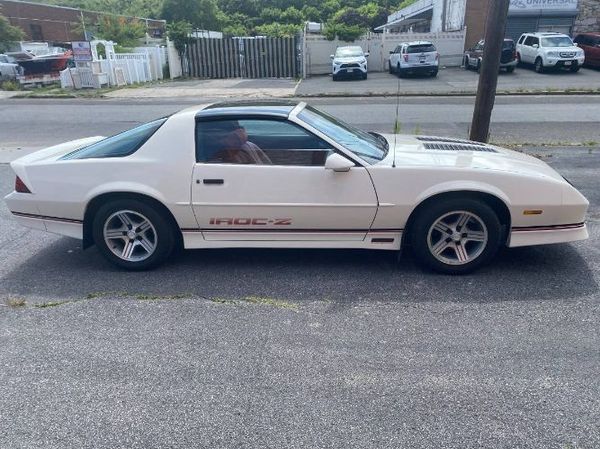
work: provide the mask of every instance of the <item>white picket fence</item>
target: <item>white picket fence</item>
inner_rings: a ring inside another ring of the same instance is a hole
[[[61,87],[66,88],[98,88],[104,85],[117,86],[155,81],[163,79],[163,68],[167,63],[167,51],[165,46],[138,47],[131,53],[107,53],[107,59],[101,59],[91,62],[76,62],[76,69],[67,69],[61,72]]]

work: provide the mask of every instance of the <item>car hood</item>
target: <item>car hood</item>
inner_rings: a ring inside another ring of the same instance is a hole
[[[576,52],[582,48],[575,46],[571,46],[569,47],[543,47],[543,50],[548,51],[568,52]]]
[[[390,149],[386,157],[378,164],[391,165],[395,158],[396,166],[400,167],[413,166],[433,166],[450,168],[471,169],[481,171],[499,171],[537,177],[543,177],[563,181],[564,178],[544,162],[530,155],[492,145],[483,144],[466,140],[437,137],[387,134],[383,136],[390,142]],[[394,151],[394,141],[396,150]]]
[[[367,59],[363,56],[359,56],[361,57],[344,57],[334,58],[333,62],[338,64],[345,63],[358,63],[363,62]]]

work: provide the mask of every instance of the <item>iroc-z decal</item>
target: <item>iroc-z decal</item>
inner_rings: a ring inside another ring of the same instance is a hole
[[[292,224],[292,218],[271,218],[273,219],[265,218],[210,218],[209,223],[210,225],[233,226],[266,226],[270,225],[277,226],[286,226]]]

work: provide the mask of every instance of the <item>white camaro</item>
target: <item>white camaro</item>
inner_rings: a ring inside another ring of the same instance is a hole
[[[446,138],[366,133],[300,102],[240,102],[198,106],[108,138],[94,137],[50,147],[14,161],[11,166],[16,174],[15,190],[5,199],[16,220],[30,227],[81,239],[85,248],[94,244],[111,262],[128,269],[148,269],[164,261],[175,247],[194,248],[268,247],[287,248],[352,248],[396,250],[409,243],[422,264],[441,273],[468,273],[492,258],[502,244],[511,247],[575,241],[589,237],[584,220],[589,202],[559,174],[542,161],[520,153],[480,143]]]

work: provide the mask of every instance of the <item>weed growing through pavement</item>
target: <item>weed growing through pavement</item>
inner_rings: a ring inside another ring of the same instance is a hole
[[[38,304],[34,304],[34,307],[39,308],[47,308],[68,304],[74,302],[70,300],[66,300],[64,301],[51,301]]]
[[[24,307],[26,304],[26,300],[23,298],[9,298],[6,300],[6,304],[8,307],[17,308]]]

